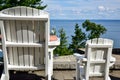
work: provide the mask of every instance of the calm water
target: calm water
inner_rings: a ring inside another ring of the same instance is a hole
[[[114,40],[114,48],[120,48],[120,20],[91,20],[91,22],[96,22],[94,23],[100,24],[107,28],[107,32],[103,35],[100,37],[107,38]],[[68,41],[70,44],[71,40],[71,35],[74,35],[74,28],[76,23],[78,23],[80,27],[85,20],[51,20],[50,27],[53,28],[53,27],[56,28],[57,31],[62,28],[64,28],[65,31],[67,36],[68,36]]]

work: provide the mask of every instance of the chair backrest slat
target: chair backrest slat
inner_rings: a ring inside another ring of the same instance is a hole
[[[22,23],[21,25],[22,22],[18,20],[17,22],[16,20],[16,29],[17,41],[18,43],[22,43],[23,42],[23,38],[22,29]]]
[[[24,65],[24,58],[23,49],[24,48],[20,47],[18,49],[19,59],[18,57],[19,61],[19,65],[22,66]]]
[[[27,29],[28,25],[27,27],[27,21],[21,21],[22,31],[21,29],[22,34],[22,38],[23,42],[22,40],[23,43],[28,43],[28,29],[27,31],[28,27]]]
[[[13,65],[14,64],[13,61],[13,54],[10,53],[13,53],[11,46],[10,48],[7,48],[8,52],[8,58],[9,64]]]
[[[7,21],[4,21],[5,27],[6,39],[6,41],[11,41],[11,28],[9,20],[5,20]]]
[[[39,48],[35,48],[35,56],[34,54],[35,58],[35,65],[41,64],[40,63],[40,57],[39,59],[40,55],[41,54],[37,54],[40,53],[40,49]]]
[[[17,55],[18,51],[17,47],[13,47],[12,50],[13,48],[13,58],[14,64],[12,64],[18,66],[19,64],[19,57],[18,53]]]
[[[29,61],[30,66],[33,66],[35,64],[34,59],[34,48],[31,48],[30,46],[29,51],[29,59],[30,63]]]
[[[22,6],[21,7],[21,16],[27,16],[27,8]]]

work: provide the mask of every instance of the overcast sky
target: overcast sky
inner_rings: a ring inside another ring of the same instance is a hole
[[[120,19],[120,0],[43,0],[43,3],[48,5],[46,9],[44,9],[50,13],[50,18],[53,19]]]

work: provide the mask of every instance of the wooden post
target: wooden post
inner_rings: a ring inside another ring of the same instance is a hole
[[[5,34],[4,25],[3,21],[0,21],[0,25],[2,36],[3,37],[5,38],[2,38],[2,42],[3,46],[2,44],[3,53],[4,65],[5,76],[5,80],[9,80],[9,76],[8,67],[8,62],[7,53],[6,46],[5,42],[6,44],[6,39]]]

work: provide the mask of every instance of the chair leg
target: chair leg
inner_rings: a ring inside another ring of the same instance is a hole
[[[51,75],[47,75],[45,78],[45,80],[52,80],[52,76]]]
[[[0,80],[6,80],[5,77],[5,73],[2,73]]]
[[[110,76],[109,75],[108,80],[111,80]]]
[[[4,70],[1,76],[0,80],[9,80],[9,74],[5,74]]]
[[[76,80],[79,80],[80,78],[80,72],[79,67],[80,63],[79,65],[79,59],[75,60],[77,61],[76,64]]]

